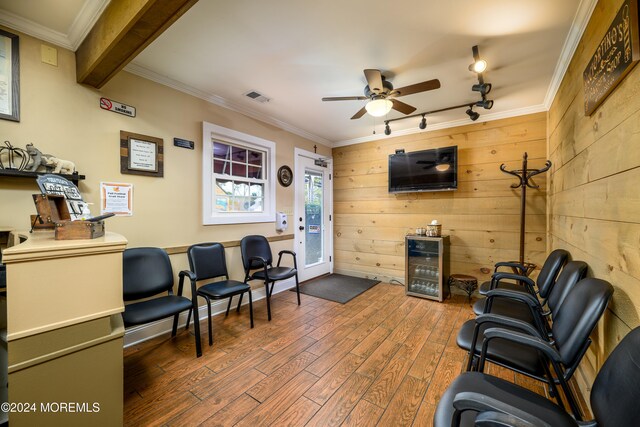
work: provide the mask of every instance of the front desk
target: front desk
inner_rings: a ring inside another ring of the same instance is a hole
[[[7,269],[7,291],[0,321],[0,330],[6,331],[2,336],[5,361],[0,362],[8,378],[8,417],[12,427],[41,425],[54,426],[121,425],[123,421],[123,344],[124,328],[120,314],[124,308],[122,297],[122,255],[128,240],[117,234],[108,232],[102,237],[96,239],[55,241],[50,230],[32,233],[16,233],[21,243],[4,250],[2,259]]]

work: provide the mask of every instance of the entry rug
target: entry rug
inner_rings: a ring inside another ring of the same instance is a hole
[[[307,282],[300,286],[300,293],[344,304],[367,290],[381,282],[378,280],[367,279],[339,274],[331,274]],[[290,290],[295,292],[295,288]]]

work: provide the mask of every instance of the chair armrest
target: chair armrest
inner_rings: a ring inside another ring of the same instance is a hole
[[[179,277],[178,296],[182,296],[184,280],[185,277],[188,277],[191,283],[192,289],[192,293],[195,295],[196,290],[195,287],[197,279],[196,274],[188,270],[183,270],[179,272]]]
[[[524,333],[541,339],[546,336],[546,331],[544,332],[537,329],[529,323],[516,319],[511,318],[506,316],[488,313],[485,313],[477,316],[475,320],[476,324],[480,325],[484,323],[493,323],[502,326],[516,329]],[[485,332],[485,338],[486,336],[486,330]]]
[[[476,418],[475,425],[485,427],[502,426],[525,427],[551,427],[549,424],[530,414],[503,402],[480,393],[472,392],[462,392],[455,395],[453,405],[455,409],[452,426],[459,425],[461,413],[467,410],[471,410],[479,413]]]
[[[502,339],[523,345],[539,351],[551,361],[556,364],[562,364],[563,362],[562,358],[558,351],[554,348],[552,344],[540,338],[528,334],[501,328],[490,328],[484,331],[484,339],[478,366],[478,371],[482,372],[489,342],[494,339]]]
[[[254,260],[260,263],[262,267],[257,267],[263,269],[265,276],[265,278],[268,282],[268,265],[265,259],[261,257],[257,256],[255,256],[248,259],[249,263],[250,269],[253,264]],[[249,271],[247,271],[247,279],[249,276]]]
[[[508,267],[515,268],[519,269],[522,275],[525,275],[527,271],[527,267],[524,265],[517,262],[498,262],[494,264],[494,272],[497,272],[500,267]]]
[[[506,298],[518,301],[528,305],[532,308],[541,309],[541,305],[538,299],[534,296],[526,292],[516,291],[509,289],[494,288],[488,291],[486,294],[487,299],[502,298]]]
[[[523,282],[523,286],[527,289],[529,293],[535,294],[535,282],[530,278],[526,276],[511,273],[500,272],[492,274],[492,277],[490,289],[495,289],[501,280],[514,280],[518,282]]]
[[[297,271],[297,266],[296,253],[293,251],[287,250],[283,250],[279,252],[279,254],[277,266],[279,267],[280,265],[281,259],[283,254],[288,254],[292,256],[293,258],[294,267]]]

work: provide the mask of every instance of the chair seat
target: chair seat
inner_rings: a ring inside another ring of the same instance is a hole
[[[576,422],[562,409],[551,401],[540,395],[499,378],[476,372],[466,372],[458,376],[451,384],[442,396],[438,404],[434,417],[434,427],[451,427],[454,412],[453,401],[456,395],[461,392],[476,392],[498,400],[533,415],[554,427],[577,426]],[[477,412],[465,411],[462,416],[460,426],[473,426]]]
[[[297,270],[293,268],[287,267],[272,267],[267,269],[268,278],[272,281],[281,280],[293,277],[297,274]],[[264,270],[258,270],[252,275],[252,279],[261,280],[265,280],[265,275]]]
[[[531,348],[515,343],[501,339],[493,339],[489,344],[487,351],[487,360],[506,365],[512,368],[541,378],[545,373],[544,368],[540,362],[537,351],[533,351]],[[463,324],[457,336],[457,345],[465,350],[470,351],[475,324],[475,320],[469,320]],[[496,327],[513,330],[514,329],[488,322],[481,325],[476,343],[476,354],[479,355],[482,349],[482,345],[484,338],[484,331],[489,328]]]
[[[490,313],[497,314],[527,322],[533,324],[533,316],[528,305],[521,302],[512,300],[505,298],[493,298]],[[488,299],[484,298],[476,301],[473,306],[473,310],[476,316],[484,313],[485,305]]]
[[[508,289],[518,291],[526,291],[526,287],[517,283],[501,281],[496,288],[504,289]],[[485,295],[490,289],[491,281],[486,281],[479,286],[478,290],[481,295]]]
[[[198,288],[198,294],[205,295],[210,298],[219,299],[228,297],[246,292],[250,290],[250,286],[248,284],[234,280],[225,280],[211,283],[202,286]]]
[[[166,318],[192,308],[192,302],[185,297],[173,295],[169,295],[149,300],[126,305],[125,310],[122,315],[125,326],[129,326],[142,324]]]

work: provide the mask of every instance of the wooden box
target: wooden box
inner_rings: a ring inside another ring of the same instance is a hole
[[[72,221],[67,220],[65,221],[60,221],[55,223],[55,240],[91,239],[104,236],[105,232],[105,228],[104,221],[86,221],[82,220]]]
[[[39,226],[41,226],[36,228],[54,228],[55,223],[62,220],[70,220],[70,215],[65,197],[60,195],[33,194],[33,197],[37,212],[40,217]],[[32,220],[32,224],[37,221]]]

